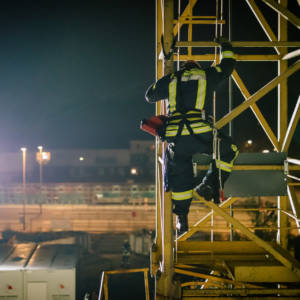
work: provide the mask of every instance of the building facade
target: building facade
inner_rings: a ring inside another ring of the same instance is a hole
[[[139,183],[140,182],[154,183],[155,173],[154,154],[155,146],[153,141],[131,141],[128,149],[49,149],[51,156],[50,161],[42,164],[42,172],[39,164],[37,160],[37,151],[26,150],[25,160],[21,152],[9,153],[0,153],[0,185],[22,183],[25,174],[25,179],[27,183],[37,183],[41,180],[45,183],[70,182],[100,182],[123,183],[130,181]]]

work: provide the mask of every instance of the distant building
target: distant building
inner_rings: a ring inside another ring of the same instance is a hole
[[[51,182],[116,182],[121,183],[130,180],[137,182],[154,182],[155,174],[154,154],[155,150],[155,146],[153,141],[140,141],[131,141],[128,149],[47,149],[51,154],[51,159],[49,163],[43,165],[42,179],[44,183]],[[23,161],[21,152],[15,153],[0,153],[0,185],[7,184],[18,183],[22,182]],[[40,181],[40,171],[39,164],[36,159],[36,154],[38,151],[32,151],[29,149],[26,154],[26,181],[32,183]]]

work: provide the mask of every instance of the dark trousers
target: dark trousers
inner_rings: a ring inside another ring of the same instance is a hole
[[[201,183],[194,178],[192,160],[193,155],[197,153],[212,155],[213,151],[213,136],[212,131],[195,136],[183,136],[177,137],[176,141],[168,144],[168,146],[165,157],[165,171],[164,182],[166,191],[172,190],[172,200],[174,207],[173,211],[178,215],[188,213],[192,198],[192,190]],[[215,193],[219,193],[220,186],[219,173],[219,169],[221,172],[221,184],[223,189],[225,181],[229,178],[232,167],[234,161],[238,155],[238,151],[231,138],[227,136],[218,134],[218,137],[220,142],[219,151],[220,155],[216,162],[212,162],[202,182],[211,186]]]

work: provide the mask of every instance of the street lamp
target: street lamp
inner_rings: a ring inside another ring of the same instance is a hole
[[[23,192],[23,229],[25,232],[26,228],[26,202],[27,198],[26,183],[26,150],[28,150],[24,147],[21,148],[22,154],[22,170]]]
[[[39,154],[39,158],[38,160],[40,168],[39,169],[39,174],[40,190],[40,214],[42,214],[42,162],[43,164],[42,158],[42,154],[43,146],[39,146],[37,147],[39,151],[38,154]]]
[[[40,214],[42,214],[42,193],[43,175],[43,164],[48,163],[50,160],[50,156],[51,158],[50,152],[43,152],[43,146],[39,146],[37,147],[39,151],[39,152],[36,153],[36,159],[40,166],[39,172],[40,190]]]

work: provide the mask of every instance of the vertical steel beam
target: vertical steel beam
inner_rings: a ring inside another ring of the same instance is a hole
[[[162,145],[158,138],[156,138],[156,236],[155,240],[156,246],[155,245],[156,258],[156,262],[161,256],[162,243],[161,226],[161,215],[162,191],[161,168],[159,164],[159,158],[162,157]],[[163,66],[162,61],[158,58],[162,48],[160,38],[162,34],[162,13],[161,0],[156,0],[156,80],[163,76]],[[156,114],[159,115],[163,113],[162,110],[161,103],[158,102],[156,105]],[[156,273],[156,270],[151,270],[155,273]]]
[[[288,124],[288,104],[287,79],[282,80],[278,87],[278,133],[279,149],[282,145],[286,135]],[[288,199],[287,196],[278,197],[278,225],[279,229],[277,238],[277,242],[281,244],[282,247],[286,249],[287,247],[288,234],[287,230],[280,229],[281,228],[286,228],[288,221],[288,216],[280,212],[280,208],[286,211]],[[287,20],[278,12],[278,41],[287,41]],[[288,62],[285,60],[279,60],[278,63],[278,77],[282,74],[287,70],[288,66]],[[281,4],[281,6],[286,8],[289,0],[279,0],[279,4]],[[284,55],[287,53],[287,48],[283,48],[285,49],[281,49],[281,54]]]
[[[156,227],[157,231],[157,241],[158,253],[161,253],[160,270],[156,277],[155,288],[155,300],[180,299],[180,294],[179,289],[173,282],[174,272],[173,259],[174,237],[173,231],[172,212],[171,193],[163,193],[163,185],[162,166],[157,166],[157,176],[156,183],[159,188],[158,190],[157,205],[157,223]],[[162,32],[164,36],[164,48],[167,54],[170,50],[173,42],[174,0],[156,0],[157,14],[157,28],[156,33],[157,51],[156,56],[157,76],[158,78],[173,71],[173,60],[164,60],[162,66],[159,60],[159,54],[161,51],[160,39]],[[164,145],[160,142],[157,141],[157,164],[159,164],[159,157],[162,158],[164,151]],[[157,104],[157,114],[165,114],[165,104]]]

